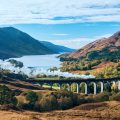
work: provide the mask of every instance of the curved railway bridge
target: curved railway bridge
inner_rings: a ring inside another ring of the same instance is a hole
[[[116,78],[102,79],[96,79],[92,78],[94,79],[78,79],[62,80],[48,80],[50,79],[42,80],[24,80],[27,82],[34,84],[38,84],[42,86],[45,84],[49,84],[51,87],[51,89],[54,84],[59,84],[60,89],[62,89],[62,85],[65,84],[67,84],[68,88],[68,91],[72,91],[71,86],[74,82],[77,86],[77,91],[75,92],[79,93],[80,91],[80,86],[83,82],[85,85],[84,84],[85,88],[85,94],[89,94],[90,93],[89,91],[90,87],[89,89],[90,86],[88,85],[93,84],[93,88],[94,94],[97,94],[98,84],[100,87],[100,92],[102,93],[104,90],[104,85],[106,84],[110,85],[110,86],[114,84],[115,85],[117,86],[119,91],[120,91],[120,78]]]

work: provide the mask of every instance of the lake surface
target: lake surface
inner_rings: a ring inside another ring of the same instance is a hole
[[[59,70],[53,72],[52,70],[52,72],[47,69],[54,67],[58,67],[59,68],[61,63],[59,58],[56,57],[60,55],[61,54],[54,54],[52,55],[36,55],[24,56],[20,58],[12,58],[10,59],[15,59],[15,60],[23,62],[23,63],[25,67],[24,67],[21,69],[16,69],[16,67],[12,66],[11,65],[11,64],[5,61],[0,62],[2,63],[2,68],[4,69],[8,69],[17,73],[21,72],[21,71],[26,74],[26,75],[31,76],[31,72],[32,74],[32,76],[37,76],[35,75],[42,74],[51,75],[55,76],[55,75],[67,77],[88,78],[94,78],[94,76],[90,75],[80,75],[67,72],[62,72]],[[30,69],[26,67],[34,67],[34,69]]]
[[[61,55],[59,54],[53,54],[51,55],[36,55],[24,56],[20,58],[14,58],[15,60],[23,62],[24,66],[29,67],[39,67],[44,69],[48,69],[54,67],[60,67],[60,63],[61,63],[58,57],[57,59],[57,56]]]

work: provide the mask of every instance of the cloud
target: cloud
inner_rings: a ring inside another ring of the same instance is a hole
[[[49,42],[51,42],[57,45],[61,45],[71,48],[78,49],[82,47],[90,42],[94,41],[92,40],[94,39],[84,38],[74,38],[76,39],[62,40],[49,40]]]
[[[12,24],[31,23],[50,24],[60,24],[71,23],[90,22],[120,22],[120,0],[75,0],[53,0],[55,1],[47,0],[4,0],[0,0],[0,24]]]
[[[106,38],[111,36],[111,34],[107,34],[100,36],[96,36],[92,38],[86,38],[84,37],[72,39],[66,40],[48,40],[48,41],[53,43],[57,45],[62,45],[70,48],[79,49],[84,46],[88,44],[89,43],[102,38]]]

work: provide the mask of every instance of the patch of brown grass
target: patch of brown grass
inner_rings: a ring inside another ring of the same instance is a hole
[[[0,120],[120,120],[120,109],[115,109],[119,106],[120,108],[120,102],[110,101],[112,102],[105,102],[93,104],[89,104],[81,105],[72,109],[63,111],[57,111],[42,113],[26,111],[25,112],[17,111],[18,112],[14,111],[0,111]],[[87,109],[82,110],[82,106],[85,106],[83,107]],[[86,108],[90,106],[90,109],[88,109]],[[96,109],[92,109],[92,107],[94,108]],[[106,106],[108,107],[105,107]]]
[[[99,103],[89,103],[78,106],[73,109],[76,110],[91,110],[96,109],[102,107],[108,107],[108,104],[103,102],[104,103],[101,102]]]

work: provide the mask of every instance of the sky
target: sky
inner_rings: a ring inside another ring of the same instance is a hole
[[[55,44],[58,44],[66,46],[72,48],[78,49],[91,42],[97,39],[99,39],[103,37],[108,37],[120,30],[120,0],[18,0],[0,0],[0,25],[1,27],[12,26],[17,28],[29,34],[33,37],[39,40],[45,41],[49,41]]]

